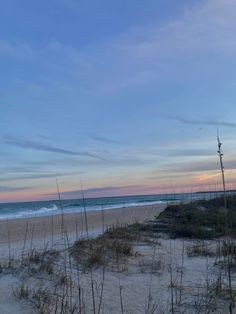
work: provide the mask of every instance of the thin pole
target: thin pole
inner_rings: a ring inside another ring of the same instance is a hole
[[[227,227],[228,229],[227,234],[228,232],[227,251],[227,260],[228,274],[229,288],[230,300],[229,309],[229,313],[232,314],[232,310],[234,306],[233,293],[232,289],[231,272],[231,264],[230,253],[231,255],[230,249],[231,245],[230,232],[229,227],[231,226],[229,212],[227,211],[226,200],[226,195],[225,178],[224,173],[223,158],[223,154],[221,146],[222,146],[222,143],[220,142],[218,128],[217,130],[217,135],[218,147],[218,151],[217,151],[219,155],[220,163],[222,177],[222,181],[224,194],[224,207],[225,209],[227,222],[228,226]]]
[[[226,191],[225,178],[223,162],[223,154],[221,146],[222,146],[222,143],[220,142],[218,128],[217,131],[217,136],[218,146],[218,150],[217,152],[219,156],[220,162],[221,172],[222,176],[222,180],[224,196],[224,203],[225,211],[227,207],[226,204]]]

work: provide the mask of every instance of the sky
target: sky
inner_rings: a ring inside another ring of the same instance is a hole
[[[222,144],[227,188],[235,188],[236,108],[236,0],[128,0],[43,0],[39,1],[25,0],[0,1],[0,202],[52,199],[56,197],[57,181],[63,198],[79,198],[83,188],[86,197],[187,192],[221,188],[216,134],[218,128]]]

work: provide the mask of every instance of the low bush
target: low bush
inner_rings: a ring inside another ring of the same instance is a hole
[[[210,200],[202,200],[187,204],[175,205],[168,206],[157,218],[162,224],[167,232],[173,237],[184,237],[202,239],[210,239],[230,234],[236,237],[236,195],[227,196],[227,208],[225,211],[223,197]],[[160,224],[156,224],[156,231],[160,230]]]
[[[70,252],[74,259],[85,267],[89,267],[103,265],[110,261],[117,261],[121,258],[127,257],[132,255],[132,246],[131,239],[136,238],[135,233],[135,226],[131,226],[132,231],[127,227],[110,228],[103,234],[99,236],[95,239],[82,239],[75,242],[70,251]],[[134,236],[132,233],[134,230]]]

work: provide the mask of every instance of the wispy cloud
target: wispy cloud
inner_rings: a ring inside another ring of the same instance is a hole
[[[97,135],[92,135],[91,138],[96,141],[110,144],[117,144],[118,142],[112,139],[105,137]]]
[[[208,159],[204,161],[204,160],[196,162],[197,161],[189,162],[173,163],[171,164],[169,163],[167,168],[164,168],[156,171],[157,174],[160,174],[164,176],[164,178],[168,174],[173,175],[178,174],[183,175],[187,175],[196,172],[201,172],[214,171],[219,173],[220,175],[220,168],[218,158],[215,152],[215,157],[209,158]],[[236,161],[232,159],[228,160],[225,160],[224,164],[226,172],[228,170],[235,170],[236,168]]]
[[[140,185],[129,185],[125,186],[108,186],[104,187],[92,188],[84,189],[83,192],[85,196],[88,195],[88,197],[93,197],[107,195],[116,195],[116,193],[121,193],[131,189],[137,189],[143,187]],[[81,188],[76,190],[74,190],[62,192],[60,193],[62,197],[67,198],[78,198],[82,196]],[[45,195],[53,197],[58,196],[55,194],[47,194]]]
[[[4,182],[15,181],[28,180],[32,180],[37,179],[35,180],[42,179],[53,178],[57,178],[66,176],[70,176],[81,175],[81,172],[66,172],[62,173],[58,172],[59,173],[40,173],[23,175],[19,175],[9,176],[5,178],[1,178],[1,181]]]
[[[104,159],[87,151],[83,152],[79,152],[72,150],[70,150],[53,146],[44,144],[39,142],[32,141],[20,139],[15,138],[10,136],[6,136],[4,142],[7,144],[19,147],[26,149],[30,149],[35,150],[49,152],[53,153],[71,155],[88,157],[97,159],[101,160]]]
[[[123,190],[127,188],[126,186],[122,187],[109,187],[93,188],[85,189],[84,188],[83,193],[87,194],[97,194],[101,193],[102,194],[104,193],[115,192]],[[64,192],[61,194],[65,197],[72,197],[72,198],[77,196],[78,198],[78,195],[81,196],[81,190],[73,190],[75,191],[70,191]]]
[[[108,65],[111,58],[114,64],[112,68],[113,74],[115,68],[117,73],[116,80],[107,80],[104,85],[104,89],[110,91],[116,90],[134,86],[141,86],[156,80],[175,79],[182,80],[186,80],[186,76],[192,78],[192,72],[195,71],[195,80],[197,75],[204,79],[203,72],[208,76],[212,77],[212,64],[209,55],[214,59],[220,54],[222,59],[227,61],[227,56],[234,56],[236,51],[236,25],[235,21],[236,17],[236,2],[233,0],[206,0],[194,5],[183,11],[178,18],[162,25],[153,23],[135,26],[127,30],[112,42],[109,47],[112,55],[108,56]],[[214,63],[213,69],[219,69]]]
[[[208,156],[212,156],[214,153],[215,152],[209,149],[178,149],[174,150],[174,149],[172,150],[168,150],[164,153],[168,156],[171,157],[191,157]]]
[[[16,187],[4,186],[0,186],[0,193],[2,192],[6,192],[8,193],[20,191],[32,189],[32,187]]]
[[[221,126],[233,128],[236,128],[236,123],[232,122],[221,121],[209,120],[204,120],[192,119],[185,117],[169,115],[158,115],[172,120],[174,120],[180,122],[184,124],[197,125],[204,125],[220,127]]]
[[[19,58],[25,58],[32,54],[33,51],[31,46],[27,43],[14,43],[6,41],[1,40],[0,43],[0,55],[6,56],[10,57],[8,56]]]
[[[227,50],[227,53],[233,53],[232,48],[235,52],[236,47],[235,42],[235,34],[236,26],[235,22],[236,14],[235,15],[236,4],[234,0],[226,0],[222,2],[221,0],[207,0],[185,11],[180,18],[166,24],[161,27],[156,25],[150,25],[133,29],[122,38],[119,47],[131,55],[142,59],[147,58],[156,59],[166,53],[166,57],[176,58],[174,52],[179,53],[187,53],[190,51],[196,53],[203,51],[213,50],[216,48],[221,50]],[[221,35],[227,34],[226,37]]]

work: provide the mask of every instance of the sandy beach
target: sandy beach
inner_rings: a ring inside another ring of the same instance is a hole
[[[56,215],[54,216],[48,216],[24,219],[4,220],[0,221],[0,232],[1,246],[0,253],[6,253],[6,249],[10,244],[11,253],[15,254],[20,253],[24,249],[41,246],[44,246],[48,244],[53,245],[57,243],[61,236],[62,215]],[[101,232],[102,230],[117,224],[126,224],[136,222],[136,221],[141,222],[152,219],[162,211],[167,206],[164,204],[158,204],[158,205],[127,207],[102,211],[93,211],[87,212],[88,230],[90,235],[93,236]],[[63,215],[64,225],[70,241],[73,241],[86,235],[85,218],[84,213],[76,213],[74,214],[67,214]]]
[[[218,279],[219,269],[222,277],[222,284],[227,287],[227,274],[215,263],[218,256],[219,240],[200,240],[178,238],[173,239],[135,225],[125,226],[130,223],[150,221],[164,210],[166,205],[158,205],[131,207],[102,211],[95,211],[87,212],[89,236],[96,236],[108,227],[121,225],[125,228],[116,228],[93,240],[81,239],[86,236],[85,227],[85,213],[70,214],[64,215],[64,223],[68,236],[69,243],[65,242],[66,237],[62,235],[61,228],[62,216],[57,216],[1,221],[1,243],[0,310],[0,314],[62,313],[61,308],[65,309],[64,313],[97,313],[111,314],[126,313],[134,314],[153,313],[208,313],[207,309],[217,308],[214,313],[221,314],[227,303],[228,299],[213,298],[210,283],[214,286]],[[82,240],[74,243],[77,238]],[[232,282],[235,286],[235,278]]]

